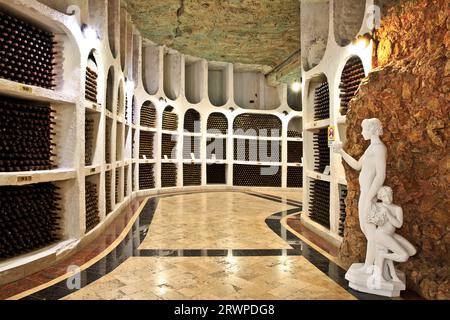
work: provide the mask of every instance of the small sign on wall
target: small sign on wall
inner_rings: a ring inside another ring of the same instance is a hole
[[[335,135],[336,131],[335,126],[329,126],[328,129],[328,145],[330,148],[334,141],[336,141],[336,137]]]

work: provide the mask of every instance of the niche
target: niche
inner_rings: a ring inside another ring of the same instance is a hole
[[[359,32],[362,26],[364,18],[366,1],[356,0],[333,0],[334,14],[334,33],[335,39],[338,45],[343,46],[349,45]]]
[[[108,72],[107,83],[106,102],[106,109],[111,112],[113,111],[114,88],[114,68],[111,66]]]
[[[142,68],[143,84],[146,91],[149,95],[154,95],[158,92],[159,88],[160,68],[160,64],[159,47],[148,42],[144,40],[142,50]]]
[[[185,114],[184,121],[184,130],[185,132],[194,133],[200,133],[201,131],[200,115],[197,111],[193,109],[189,109]]]
[[[179,96],[181,92],[181,62],[182,58],[180,53],[173,51],[167,51],[164,56],[164,90],[165,94],[168,98],[172,100],[176,100]]]
[[[205,85],[205,64],[203,60],[193,57],[185,56],[185,95],[188,102],[192,104],[196,104],[200,102],[203,98],[205,93],[204,91]]]
[[[227,64],[208,62],[208,93],[209,99],[212,105],[217,106],[223,106],[228,102],[230,94],[228,84],[227,86],[229,75]]]

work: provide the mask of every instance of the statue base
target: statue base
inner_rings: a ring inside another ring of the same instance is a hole
[[[345,275],[345,279],[349,281],[349,287],[357,291],[377,295],[389,297],[399,297],[401,291],[406,289],[405,282],[405,274],[397,269],[396,271],[397,276],[401,281],[396,281],[392,280],[388,281],[381,277],[381,279],[376,279],[375,274],[368,274],[361,270],[365,264],[361,263],[354,263],[350,268]]]

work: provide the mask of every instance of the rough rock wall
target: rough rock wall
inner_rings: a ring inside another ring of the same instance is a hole
[[[395,203],[404,208],[404,225],[398,232],[411,241],[418,250],[417,254],[406,263],[399,265],[407,274],[407,286],[428,299],[450,299],[450,204],[449,199],[450,173],[449,125],[450,115],[450,25],[449,4],[447,0],[422,0],[412,1],[402,0],[400,6],[391,9],[382,20],[382,26],[377,35],[379,42],[376,63],[378,67],[367,78],[350,104],[348,116],[347,142],[345,148],[349,154],[359,158],[367,146],[361,135],[361,123],[364,118],[378,117],[385,127],[382,139],[388,147],[387,185],[393,187]],[[358,174],[346,166],[349,191],[347,201],[346,230],[339,257],[346,265],[363,260],[365,253],[365,240],[359,228],[357,205],[359,194]]]

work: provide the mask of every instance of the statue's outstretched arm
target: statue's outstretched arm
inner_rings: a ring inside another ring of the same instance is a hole
[[[340,142],[335,142],[332,147],[334,152],[340,154],[346,163],[355,170],[360,171],[362,168],[362,161],[363,157],[361,157],[359,161],[355,159],[344,151],[342,147],[342,143]]]

